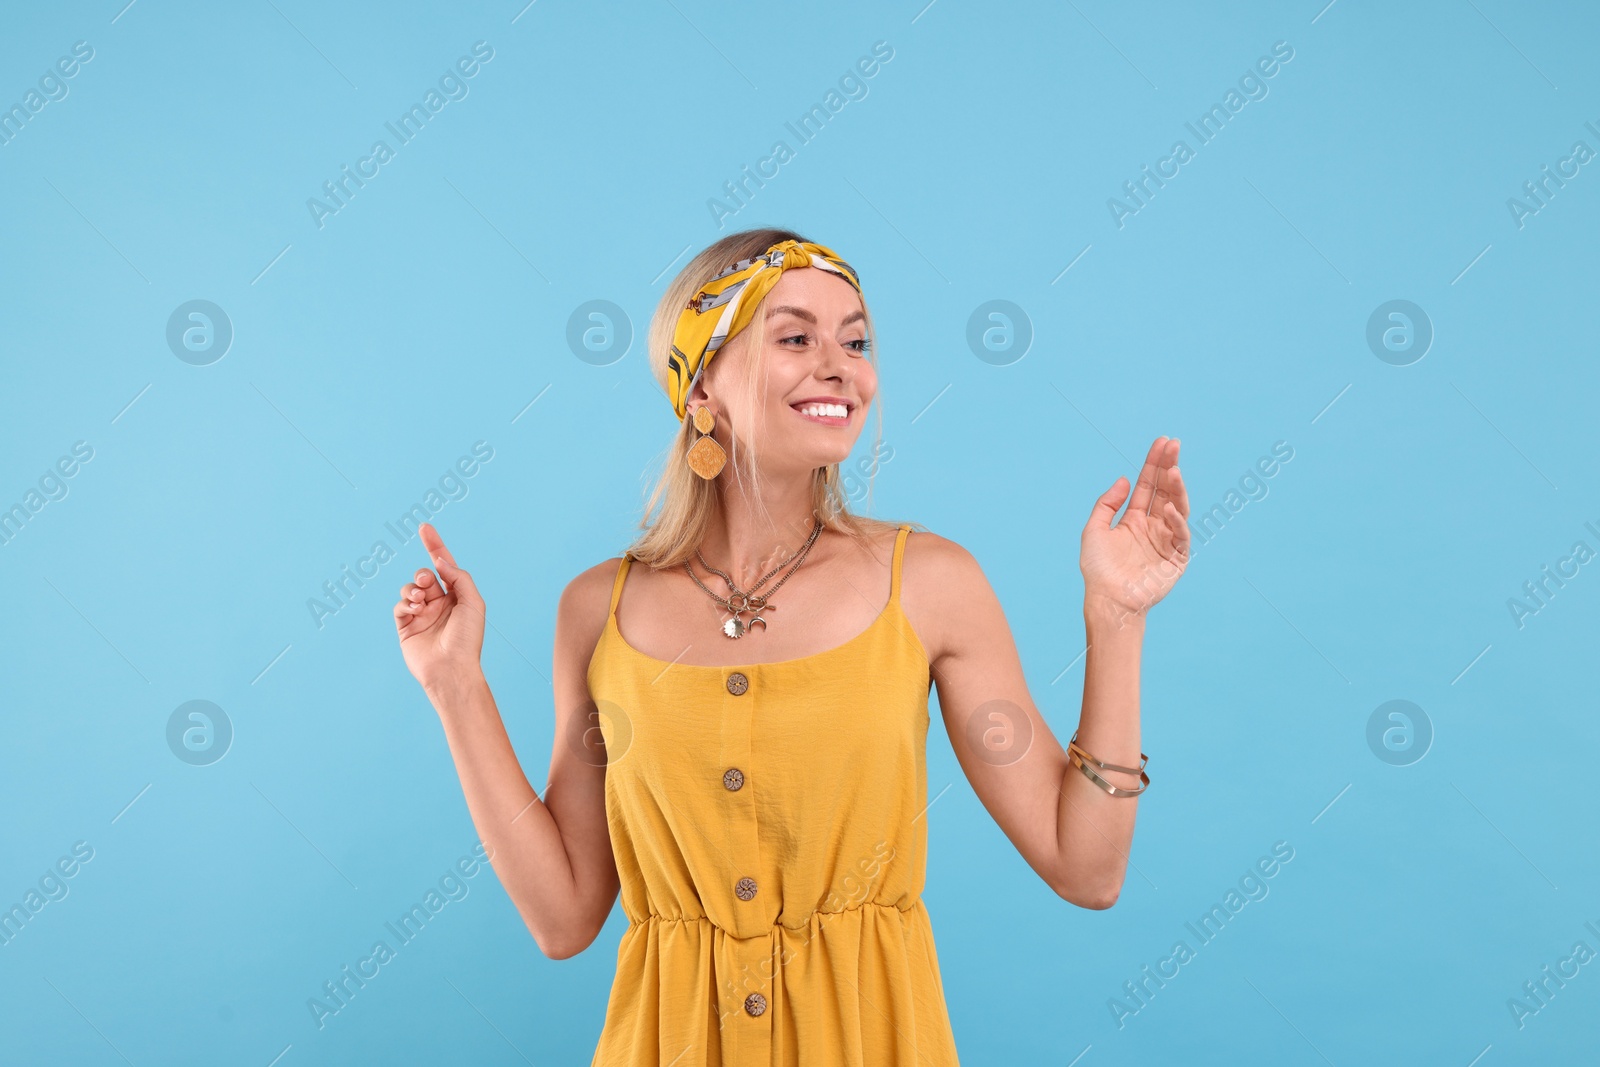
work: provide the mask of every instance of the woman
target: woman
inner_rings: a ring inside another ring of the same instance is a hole
[[[561,595],[555,630],[556,739],[545,797],[538,797],[518,764],[479,664],[485,601],[430,525],[421,534],[438,573],[419,569],[394,609],[404,659],[439,713],[472,817],[501,881],[544,954],[560,960],[584,950],[601,931],[619,891],[628,921],[594,1065],[952,1065],[958,1063],[922,888],[926,862],[926,730],[933,683],[955,754],[978,797],[1035,872],[1067,902],[1102,910],[1117,900],[1143,786],[1138,683],[1145,614],[1179,578],[1188,559],[1187,496],[1176,464],[1179,441],[1156,438],[1132,491],[1122,477],[1098,500],[1080,541],[1088,648],[1079,732],[1065,752],[1032,703],[1002,609],[975,559],[957,544],[934,534],[849,514],[839,477],[878,389],[871,326],[855,271],[834,252],[785,230],[760,229],[728,235],[695,257],[668,287],[650,327],[650,360],[681,425],[668,464],[644,515],[663,507],[623,559],[608,559],[575,577]]]

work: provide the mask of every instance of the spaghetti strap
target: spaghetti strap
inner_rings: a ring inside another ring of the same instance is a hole
[[[631,562],[631,555],[624,553],[615,575],[608,613],[608,617],[614,617],[627,572]]]
[[[904,548],[910,528],[910,524],[901,524],[898,531],[893,555],[891,570],[891,585],[890,604],[898,603],[900,596],[902,563],[904,552]]]

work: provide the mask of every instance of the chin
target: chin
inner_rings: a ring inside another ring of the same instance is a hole
[[[810,469],[847,462],[859,439],[862,426],[858,424],[851,427],[833,427],[807,424],[790,428],[788,433],[768,435],[787,460]]]
[[[850,448],[841,449],[836,443],[833,447],[821,448],[815,447],[815,443],[810,443],[813,447],[806,447],[806,443],[798,442],[785,449],[785,455],[794,459],[798,465],[802,465],[809,470],[846,462],[850,454]]]

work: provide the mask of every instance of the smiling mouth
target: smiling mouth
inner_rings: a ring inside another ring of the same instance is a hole
[[[836,404],[808,403],[797,405],[791,405],[791,409],[810,421],[830,426],[848,426],[852,409],[848,405]]]

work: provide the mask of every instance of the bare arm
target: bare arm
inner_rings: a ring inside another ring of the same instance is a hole
[[[918,619],[925,619],[933,671],[948,734],[959,762],[982,803],[1031,867],[1065,900],[1086,908],[1109,908],[1121,893],[1139,800],[1109,795],[1075,768],[1032,702],[1005,613],[976,560],[962,547],[941,537],[918,537],[918,559],[907,553],[906,566],[918,570]],[[1159,516],[1165,516],[1157,535],[1169,553],[1181,542],[1183,560],[1187,558],[1187,502],[1175,465],[1178,445],[1157,438],[1121,525],[1111,528],[1111,518],[1129,494],[1120,480],[1097,503],[1084,537],[1086,664],[1077,743],[1103,762],[1132,767],[1140,763],[1139,680],[1145,613],[1182,573],[1183,563],[1157,569],[1142,558],[1143,546],[1125,541]],[[1096,773],[1119,789],[1138,789],[1137,776],[1096,768]],[[1159,470],[1167,488],[1154,495],[1153,515],[1144,515]],[[1134,573],[1137,594],[1119,586]]]
[[[438,712],[474,825],[490,853],[495,872],[542,951],[551,958],[564,959],[581,951],[597,936],[616,898],[618,883],[604,812],[605,753],[597,730],[591,730],[593,706],[588,697],[586,668],[604,618],[609,586],[602,565],[579,576],[563,591],[557,616],[554,665],[555,740],[548,783],[542,800],[528,781],[516,757],[480,663],[485,604],[467,572],[458,567],[432,527],[424,523],[421,535],[440,574],[422,568],[403,590],[395,612],[404,658]]]

